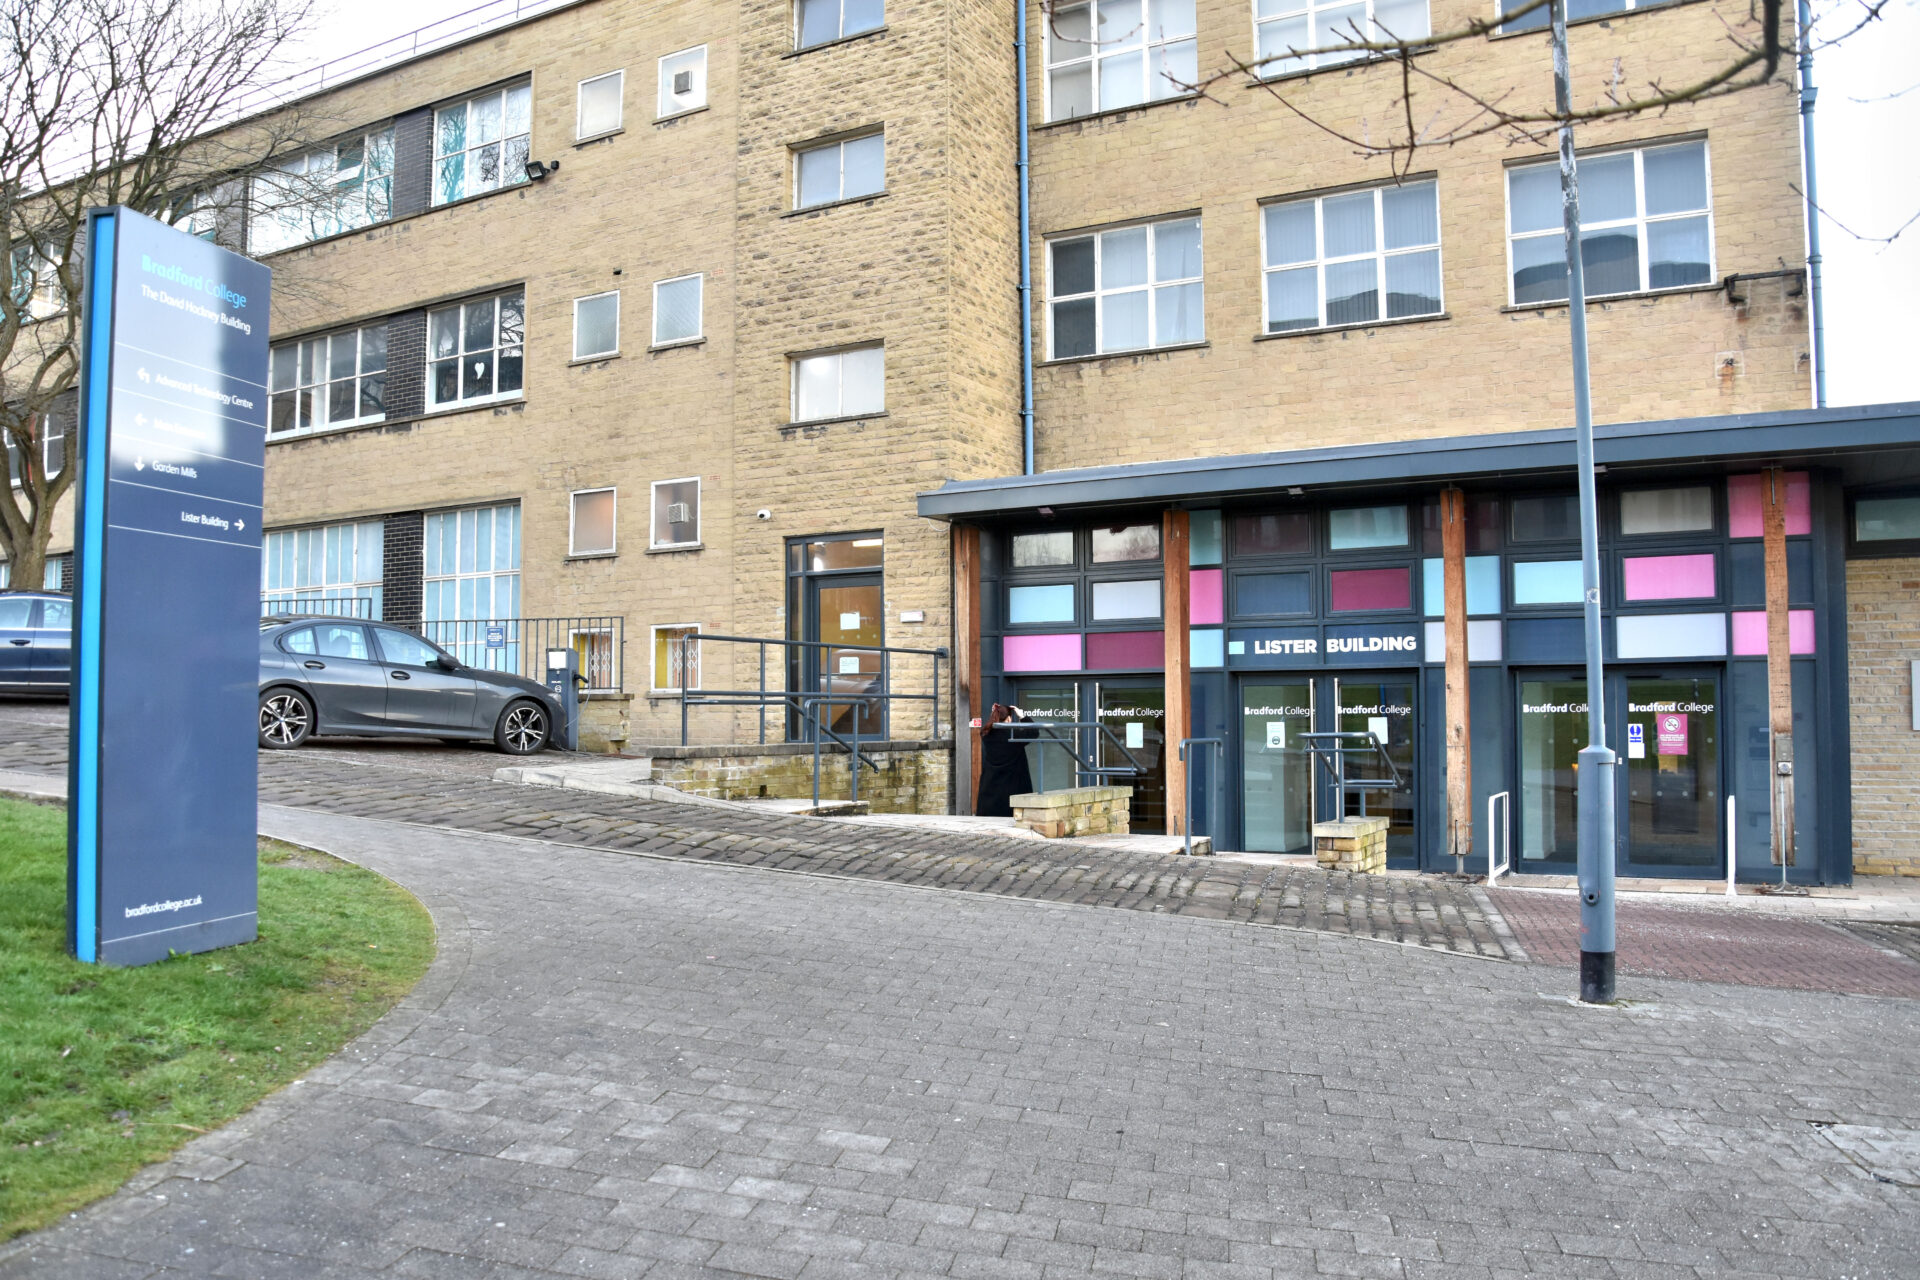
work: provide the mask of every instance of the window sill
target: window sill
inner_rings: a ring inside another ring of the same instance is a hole
[[[1287,82],[1304,80],[1314,77],[1361,69],[1398,60],[1391,55],[1377,53],[1317,67],[1297,69],[1266,76],[1258,76],[1246,82],[1246,87],[1256,89]],[[1411,50],[1412,56],[1416,58],[1435,51],[1438,46],[1426,46]]]
[[[679,349],[701,347],[707,342],[703,335],[698,337],[662,343],[657,343],[646,348],[650,354]]]
[[[668,555],[699,551],[704,549],[704,543],[699,542],[651,546],[645,551],[645,555]]]
[[[834,209],[857,204],[868,204],[887,197],[891,192],[883,190],[874,193],[802,207],[782,213],[780,217],[789,219],[813,215]]]
[[[1059,358],[1043,361],[1036,367],[1047,368],[1114,360],[1134,360],[1159,356],[1165,354],[1206,349],[1210,347],[1210,340],[1197,342]]]
[[[571,553],[563,559],[565,563],[588,561],[609,560],[617,558],[617,550],[609,550],[608,551],[577,553]]]
[[[1131,113],[1144,111],[1159,107],[1181,104],[1193,104],[1204,96],[1198,93],[1189,93],[1063,118],[1032,125],[1032,131],[1036,133],[1063,129],[1070,126],[1096,122],[1115,121]]]
[[[656,116],[652,122],[655,126],[663,125],[669,125],[711,109],[709,104],[703,104],[666,115]]]
[[[1255,335],[1253,341],[1260,342],[1283,339],[1335,334],[1340,334],[1421,323],[1451,320],[1450,312],[1444,312],[1349,324],[1262,333]]]
[[[1665,297],[1724,292],[1724,285],[1717,281],[1663,289],[1601,295],[1589,295],[1586,300],[1587,305],[1657,299]],[[1515,305],[1507,305],[1500,308],[1502,313],[1511,314],[1566,309],[1571,305],[1567,299]]]
[[[539,185],[526,178],[515,183],[442,203],[432,203],[426,208],[416,212],[369,223],[359,227],[255,255],[257,260],[265,262],[281,255],[328,245],[356,237],[394,228],[403,223],[443,211],[517,192],[523,194],[528,188]]]
[[[1571,27],[1599,23],[1603,24],[1613,20],[1629,17],[1639,13],[1677,8],[1690,3],[1695,0],[1659,0],[1659,2],[1638,5],[1631,9],[1622,9],[1587,16],[1568,19],[1566,26]],[[1498,40],[1550,34],[1550,26],[1543,25],[1514,31],[1493,31],[1488,33],[1488,40]]]
[[[574,149],[578,149],[608,141],[626,132],[624,126],[618,127],[576,139],[572,144]]]
[[[353,431],[387,425],[387,419],[383,417],[362,419],[350,422],[271,433],[265,439],[270,443],[346,433]]]
[[[423,418],[501,407],[524,402],[524,394],[519,392],[491,396],[428,406],[419,416]]]
[[[837,424],[866,422],[883,419],[890,415],[884,410],[873,414],[845,415],[829,418],[790,421],[779,425],[779,431],[787,433]]]
[[[576,367],[603,364],[620,358],[623,353],[616,351],[572,359],[568,362],[567,367],[571,368]]]
[[[885,35],[889,30],[889,26],[883,25],[872,29],[795,49],[781,55],[782,60],[796,58],[811,53]]]

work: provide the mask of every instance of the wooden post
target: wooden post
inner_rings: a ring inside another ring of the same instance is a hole
[[[1445,715],[1447,827],[1446,851],[1464,870],[1464,859],[1471,854],[1473,819],[1471,760],[1468,614],[1466,576],[1466,495],[1455,487],[1441,493],[1445,656]]]
[[[959,794],[953,797],[952,812],[963,815],[973,814],[979,784],[981,731],[971,728],[973,719],[982,714],[978,704],[981,659],[980,628],[980,530],[975,526],[956,525],[953,530],[954,614],[954,667],[953,672],[955,743],[954,780]]]
[[[1762,473],[1764,567],[1767,633],[1767,666],[1770,739],[1771,861],[1775,866],[1793,866],[1795,861],[1793,794],[1792,690],[1789,593],[1786,536],[1787,475],[1780,467],[1769,467]]]
[[[1186,510],[1169,509],[1163,513],[1163,538],[1164,589],[1163,606],[1164,640],[1165,762],[1167,833],[1185,833],[1189,817],[1186,807],[1187,763],[1179,759],[1179,745],[1191,732],[1190,605],[1190,519]]]

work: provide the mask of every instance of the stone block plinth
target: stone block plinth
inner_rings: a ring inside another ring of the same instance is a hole
[[[1015,824],[1049,838],[1092,835],[1128,834],[1132,788],[1121,786],[1071,788],[1057,791],[1014,795],[1010,799]]]
[[[1382,873],[1386,868],[1388,819],[1383,817],[1350,817],[1342,820],[1314,823],[1313,832],[1316,861],[1323,869],[1363,873]]]

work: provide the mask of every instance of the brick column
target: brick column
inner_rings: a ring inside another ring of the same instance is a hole
[[[1188,763],[1179,759],[1180,742],[1191,735],[1190,599],[1190,517],[1186,510],[1169,509],[1163,513],[1164,596],[1163,601],[1164,645],[1165,757],[1167,833],[1185,833],[1189,820],[1186,805]]]
[[[420,621],[423,615],[423,512],[392,513],[385,518],[383,536],[383,620],[409,623]]]
[[[1466,515],[1464,494],[1455,487],[1441,493],[1441,521],[1443,560],[1445,660],[1445,716],[1447,823],[1446,854],[1458,858],[1468,857],[1472,844],[1472,804],[1469,669],[1466,572]]]

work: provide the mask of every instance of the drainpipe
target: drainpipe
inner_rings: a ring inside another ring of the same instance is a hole
[[[1032,338],[1029,164],[1029,113],[1027,53],[1028,0],[1016,0],[1017,152],[1019,267],[1018,295],[1021,350],[1023,474],[1032,475],[1035,469],[1033,362]]]
[[[1825,355],[1822,281],[1814,114],[1817,91],[1812,82],[1811,13],[1810,0],[1799,0],[1797,14],[1799,45],[1800,110],[1803,128],[1804,186],[1806,205],[1808,249],[1808,278],[1814,371],[1815,408],[1827,406],[1827,364]]]

